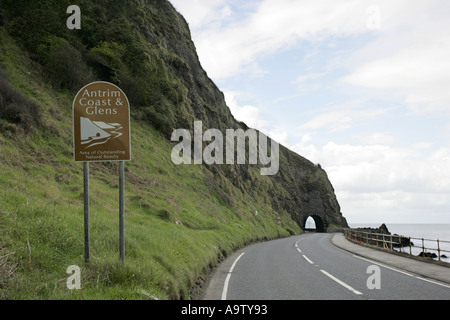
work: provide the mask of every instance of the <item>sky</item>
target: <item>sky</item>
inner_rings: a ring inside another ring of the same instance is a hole
[[[349,224],[374,223],[450,223],[450,18],[450,1],[441,0],[170,0],[174,6],[187,20],[202,66],[223,93],[235,118],[265,133],[273,139],[325,169],[333,186],[343,214]]]

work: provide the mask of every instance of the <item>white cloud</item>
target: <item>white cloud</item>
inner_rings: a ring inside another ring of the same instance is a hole
[[[406,218],[410,215],[409,221],[424,222],[423,216],[417,215],[413,216],[416,212],[435,214],[436,221],[440,219],[450,221],[450,166],[450,148],[441,147],[432,149],[433,143],[418,143],[405,148],[382,145],[358,145],[338,144],[330,142],[322,147],[318,147],[312,143],[311,134],[307,134],[297,145],[292,146],[293,150],[314,162],[319,163],[326,171],[334,187],[344,215],[350,220],[354,218],[360,221],[364,214],[371,217],[379,217],[385,215],[391,222]]]
[[[194,31],[193,35],[202,64],[213,79],[220,79],[227,78],[245,71],[260,70],[255,62],[259,57],[274,53],[281,48],[286,48],[302,40],[315,42],[338,36],[344,37],[373,32],[368,25],[374,18],[374,11],[369,8],[378,8],[380,31],[388,33],[397,27],[415,18],[422,12],[433,6],[436,1],[386,0],[362,0],[358,1],[350,0],[322,0],[310,1],[288,0],[262,0],[251,4],[249,11],[239,15],[231,7],[237,2],[228,0],[170,0],[187,19]]]
[[[312,130],[319,129],[325,127],[329,127],[331,131],[338,131],[343,130],[349,127],[352,120],[352,116],[345,110],[337,110],[331,111],[315,116],[313,119],[298,127],[302,129]]]
[[[449,205],[448,197],[442,194],[428,193],[413,193],[397,191],[387,191],[389,192],[368,193],[338,192],[337,196],[341,205],[341,208],[350,225],[354,224],[377,223],[375,224],[388,223],[450,223],[449,216]]]
[[[223,91],[227,105],[232,113],[236,120],[244,122],[248,127],[260,130],[265,130],[269,122],[260,118],[259,110],[256,106],[246,105],[240,106],[238,101],[239,97],[243,97],[244,93],[227,90],[223,90]]]
[[[362,121],[368,121],[387,113],[388,108],[381,108],[370,106],[365,106],[365,101],[349,101],[349,102],[331,107],[324,110],[320,110],[318,114],[305,123],[299,126],[299,129],[310,130],[314,130],[323,129],[329,132],[336,132],[341,131],[362,123]]]
[[[212,27],[220,27],[222,21],[231,15],[232,11],[229,5],[227,5],[227,0],[169,0],[174,6],[185,18],[188,22],[191,29],[195,29],[209,25]]]
[[[290,145],[289,144],[289,138],[288,133],[284,130],[276,126],[267,131],[261,131],[264,133],[269,137],[274,140],[278,143],[284,146]]]
[[[394,136],[388,133],[380,132],[375,132],[377,133],[364,134],[360,134],[356,137],[362,144],[367,145],[392,145],[395,143],[396,139]]]
[[[448,106],[450,103],[450,65],[450,37],[446,40],[441,41],[437,40],[424,42],[423,46],[417,48],[411,47],[407,47],[393,55],[384,58],[371,61],[360,66],[351,74],[345,77],[343,81],[352,85],[375,89],[390,90],[389,94],[405,103],[413,110],[418,113],[427,112],[448,112]]]
[[[423,7],[425,2],[419,3],[422,7],[423,12],[415,12],[409,20],[404,20],[402,24],[392,28],[390,32],[380,33],[378,38],[351,56],[355,66],[349,75],[342,77],[343,83],[358,87],[372,89],[375,93],[401,102],[409,106],[415,113],[420,114],[432,113],[437,114],[449,114],[450,94],[450,59],[450,37],[448,31],[450,27],[448,16],[450,5],[446,2],[440,1],[437,6],[435,2],[426,2],[426,7]]]
[[[332,142],[328,143],[320,149],[307,144],[304,141],[292,147],[300,154],[322,165],[333,178],[333,183],[338,190],[360,192],[375,191],[400,190],[414,192],[423,192],[450,193],[450,148],[440,148],[433,150],[425,149],[420,145],[404,148],[381,145],[340,145]]]
[[[239,92],[235,92],[227,90],[223,90],[227,104],[236,120],[244,122],[248,127],[253,128],[259,130],[275,141],[283,145],[288,145],[289,143],[288,133],[274,124],[269,121],[262,119],[259,112],[259,110],[256,106],[246,105],[240,106],[238,100],[241,97],[245,97],[245,93]]]
[[[283,47],[289,46],[301,39],[316,41],[318,37],[339,33],[352,34],[356,32],[367,31],[365,25],[366,16],[365,9],[367,5],[348,0],[339,2],[330,0],[322,1],[268,0],[262,0],[257,8],[248,14],[245,19],[227,25],[217,24],[196,32],[194,36],[196,44],[202,64],[213,79],[219,79],[226,78],[240,73],[245,70],[249,70],[248,66],[253,64],[252,69],[259,70],[254,65],[255,59],[261,56],[273,53]]]

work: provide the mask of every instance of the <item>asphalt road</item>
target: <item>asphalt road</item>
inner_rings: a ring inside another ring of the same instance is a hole
[[[393,300],[423,299],[428,300],[450,300],[450,285],[414,276],[409,273],[367,260],[336,247],[330,242],[331,234],[323,233],[306,233],[298,236],[252,245],[233,254],[220,265],[212,276],[204,296],[204,300],[356,300],[360,299]]]

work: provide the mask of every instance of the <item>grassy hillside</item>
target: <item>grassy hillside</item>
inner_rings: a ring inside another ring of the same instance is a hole
[[[201,120],[205,129],[248,129],[244,123],[235,120],[225,102],[224,96],[201,67],[186,21],[166,0],[78,0],[82,15],[81,30],[66,29],[67,7],[72,4],[70,0],[0,0],[0,299],[188,299],[196,296],[209,271],[234,250],[251,242],[298,234],[309,215],[323,220],[328,228],[347,226],[325,170],[280,145],[280,171],[274,176],[261,176],[260,165],[174,165],[170,158],[173,145],[169,138],[175,128],[193,130],[194,121]],[[132,161],[126,163],[126,211],[125,215],[126,257],[124,265],[119,262],[118,172],[117,163],[92,163],[90,168],[91,236],[91,263],[84,265],[82,164],[73,162],[72,145],[72,101],[80,88],[95,80],[109,81],[119,86],[127,95],[131,104],[131,141]],[[68,291],[66,269],[73,264],[82,268],[81,290]],[[282,226],[277,225],[277,215],[282,217]]]
[[[195,296],[195,291],[213,266],[233,250],[253,241],[274,238],[302,232],[287,213],[282,213],[283,226],[276,225],[277,212],[272,209],[263,192],[246,193],[221,176],[202,166],[176,166],[169,160],[172,147],[161,131],[136,115],[132,121],[132,161],[126,164],[126,256],[124,266],[119,262],[118,243],[118,180],[116,163],[91,163],[91,263],[85,266],[83,254],[83,202],[82,165],[72,161],[72,128],[71,109],[74,91],[64,86],[54,85],[43,68],[4,27],[0,27],[0,62],[1,76],[0,101],[2,114],[0,124],[0,299],[185,299]],[[68,290],[66,286],[66,268],[71,265],[79,265],[82,271],[81,290]],[[4,111],[13,108],[17,100],[22,105],[37,106],[39,111],[31,118],[28,112],[16,109],[16,119],[8,118]],[[259,184],[259,188],[268,188],[272,181],[260,176],[257,168],[250,168],[249,172]]]
[[[193,129],[194,120],[202,120],[204,130],[214,128],[223,132],[227,129],[248,129],[245,123],[236,121],[227,106],[223,94],[211,80],[200,64],[187,22],[171,5],[167,0],[131,0],[127,1],[109,0],[78,0],[82,17],[81,30],[70,30],[66,28],[67,8],[71,0],[36,0],[0,0],[0,26],[15,42],[18,52],[11,54],[9,65],[23,68],[28,65],[17,60],[16,54],[20,53],[31,61],[33,65],[22,71],[40,77],[36,81],[48,85],[50,97],[64,92],[71,97],[88,82],[96,80],[110,81],[119,86],[127,95],[132,106],[131,111],[134,121],[156,129],[167,141],[175,128]],[[213,174],[221,202],[228,205],[234,196],[226,194],[230,183],[242,193],[261,200],[280,214],[289,214],[302,228],[308,216],[320,219],[321,225],[338,228],[347,226],[332,186],[324,169],[280,145],[278,173],[263,180],[254,169],[260,165],[216,165],[207,167]],[[8,88],[9,98],[4,101],[5,109],[0,116],[6,128],[19,128],[28,134],[32,127],[42,124],[45,117],[54,117],[58,105],[48,104],[48,112],[42,112],[41,106],[16,94]],[[26,96],[34,96],[33,88],[28,87],[28,76],[14,82]],[[60,125],[53,125],[51,129],[59,136]]]

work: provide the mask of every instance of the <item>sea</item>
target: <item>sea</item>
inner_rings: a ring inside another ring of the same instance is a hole
[[[439,240],[439,247],[441,251],[441,255],[447,256],[447,258],[441,258],[441,261],[450,263],[450,224],[415,224],[385,223],[390,233],[412,238],[411,240],[414,245],[411,249],[412,255],[417,255],[423,251],[421,247],[422,245],[422,238],[425,247],[427,252],[438,254],[437,249],[437,240]],[[375,224],[371,223],[365,224],[348,224],[352,228],[368,227],[377,228],[382,224]],[[409,254],[409,247],[405,249]]]

